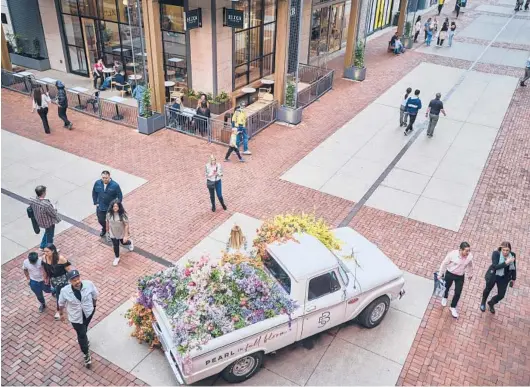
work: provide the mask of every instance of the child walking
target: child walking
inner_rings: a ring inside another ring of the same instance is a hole
[[[232,130],[229,145],[230,146],[226,154],[224,161],[229,161],[229,158],[232,152],[235,152],[238,157],[240,162],[244,162],[245,161],[241,156],[239,150],[237,146],[237,141],[238,135],[242,133],[243,132],[239,130],[235,126]]]

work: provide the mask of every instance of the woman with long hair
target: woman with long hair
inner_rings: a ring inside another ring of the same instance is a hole
[[[48,113],[48,107],[51,102],[51,98],[50,98],[48,93],[43,94],[41,88],[36,88],[33,92],[33,98],[32,113],[36,109],[42,121],[45,133],[50,134],[51,133],[47,117]]]
[[[117,198],[110,203],[106,217],[106,229],[112,242],[115,258],[113,262],[113,266],[117,266],[120,260],[120,244],[128,247],[129,251],[133,251],[134,247],[133,242],[130,238],[129,226],[129,222],[127,214],[121,202]]]
[[[196,109],[200,109],[198,108],[202,107],[203,103],[206,103],[206,107],[210,108],[209,107],[209,102],[206,94],[202,93],[199,98]]]
[[[226,250],[229,253],[235,253],[237,252],[246,253],[247,247],[247,240],[243,233],[239,225],[234,225],[231,230],[229,239],[227,243]]]
[[[491,298],[487,304],[491,313],[495,313],[494,305],[501,301],[505,296],[508,286],[513,287],[514,282],[516,279],[516,254],[512,250],[510,242],[502,242],[497,250],[493,251],[491,258],[492,262],[485,276],[486,284],[483,294],[480,308],[483,313],[486,309],[486,301],[493,287],[497,286],[497,295]]]
[[[209,161],[205,167],[205,173],[207,181],[207,187],[209,191],[212,208],[212,212],[216,212],[215,198],[215,194],[217,194],[217,197],[222,206],[224,210],[227,210],[222,194],[222,188],[221,179],[223,175],[222,166],[216,160],[215,156],[211,154]]]
[[[45,276],[45,284],[55,288],[55,295],[57,302],[57,311],[55,315],[55,320],[59,320],[59,307],[58,302],[60,294],[62,288],[68,284],[68,281],[66,275],[70,269],[71,263],[63,256],[59,254],[55,245],[50,243],[46,245],[44,249],[43,264]]]
[[[406,92],[402,101],[400,108],[400,127],[406,127],[407,125],[407,121],[408,115],[406,111],[406,105],[412,91],[412,87],[411,89],[410,87],[406,89]]]

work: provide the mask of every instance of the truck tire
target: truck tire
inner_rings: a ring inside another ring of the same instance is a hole
[[[251,378],[254,374],[258,372],[261,367],[263,363],[263,353],[261,352],[251,354],[247,355],[235,361],[222,371],[222,376],[224,380],[230,383],[239,383]]]
[[[380,324],[384,318],[389,308],[390,302],[389,297],[385,295],[378,298],[368,305],[359,316],[358,320],[360,324],[369,329],[374,328]]]

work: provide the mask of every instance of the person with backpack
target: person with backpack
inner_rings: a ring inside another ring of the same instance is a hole
[[[516,255],[512,250],[510,242],[502,242],[499,248],[493,252],[491,258],[492,262],[485,276],[486,284],[483,294],[480,309],[483,313],[486,309],[486,304],[487,304],[491,313],[495,313],[494,305],[501,301],[505,297],[508,286],[513,287],[516,276]],[[490,301],[486,302],[491,290],[497,285],[497,295],[491,298]]]
[[[413,97],[409,97],[406,104],[406,110],[409,117],[409,122],[404,132],[405,137],[406,136],[413,131],[413,125],[417,117],[419,111],[422,107],[421,101],[419,97],[420,93],[420,89],[416,89]]]
[[[43,124],[44,130],[47,135],[51,133],[47,117],[48,113],[48,106],[52,102],[50,97],[48,93],[42,93],[42,91],[39,87],[33,90],[33,102],[32,113],[36,110],[40,117]]]
[[[57,93],[58,116],[63,120],[65,128],[72,129],[73,124],[69,121],[67,116],[68,100],[65,88],[65,86],[60,80],[56,81]]]

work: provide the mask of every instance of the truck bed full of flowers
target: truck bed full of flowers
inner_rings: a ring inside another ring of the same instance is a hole
[[[266,257],[265,253],[267,245],[276,242],[285,242],[293,239],[294,233],[306,233],[315,237],[330,250],[339,250],[341,247],[341,241],[335,237],[331,231],[330,226],[322,219],[317,219],[314,215],[302,213],[298,215],[289,214],[283,215],[278,215],[262,224],[254,241],[253,245],[257,252],[258,258]]]
[[[290,314],[297,308],[296,304],[282,288],[261,269],[244,262],[234,264],[229,262],[217,264],[207,262],[209,257],[203,257],[197,261],[191,261],[184,267],[176,266],[151,276],[140,279],[138,284],[139,292],[138,303],[147,308],[152,308],[154,301],[164,308],[173,328],[176,346],[181,354],[187,354],[193,349],[205,344],[211,339],[280,314]]]

